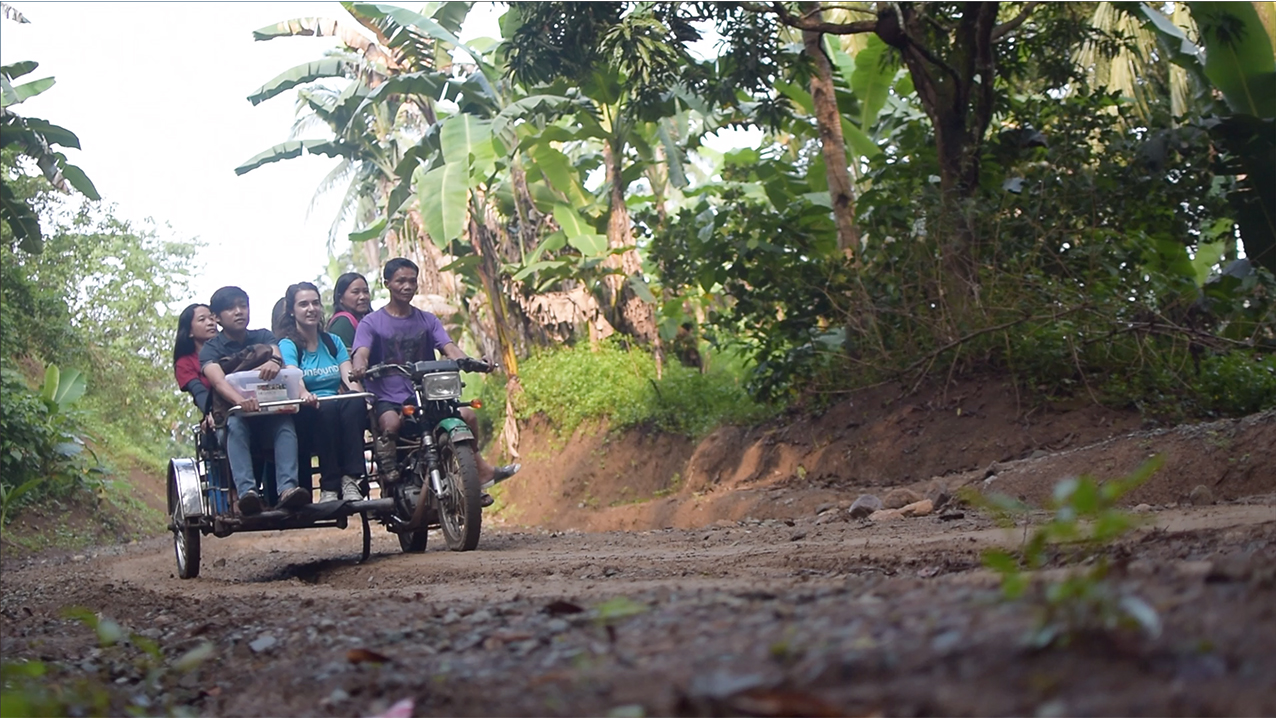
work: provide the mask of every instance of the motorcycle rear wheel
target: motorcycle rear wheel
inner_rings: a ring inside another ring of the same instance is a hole
[[[468,443],[454,444],[449,441],[440,446],[440,457],[443,473],[443,480],[447,489],[446,496],[438,498],[441,528],[448,548],[453,551],[469,551],[477,547],[481,531],[481,490],[474,447]]]

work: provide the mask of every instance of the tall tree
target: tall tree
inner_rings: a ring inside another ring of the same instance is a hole
[[[555,3],[515,4],[511,26],[503,50],[511,77],[528,85],[547,84],[561,79],[575,84],[594,106],[580,121],[593,129],[601,147],[607,197],[606,237],[613,254],[606,262],[613,272],[604,278],[605,303],[613,309],[612,322],[626,332],[658,347],[659,339],[653,306],[643,278],[626,196],[631,178],[642,171],[628,156],[640,123],[677,112],[669,92],[695,65],[682,43],[699,35],[684,18],[657,5],[641,4],[626,13],[623,3]]]
[[[978,191],[983,143],[996,106],[999,54],[1016,52],[1012,49],[999,50],[999,46],[1014,45],[1015,31],[1025,24],[1040,3],[969,2],[965,3],[878,3],[875,18],[845,22],[827,21],[822,15],[823,3],[796,4],[743,2],[738,5],[746,11],[771,15],[785,25],[807,32],[837,35],[872,33],[899,53],[933,127],[941,188],[948,200],[949,218],[954,227],[944,254],[949,270],[968,282],[975,282],[970,243],[974,240],[960,215],[960,204]],[[1002,19],[1003,6],[1013,6],[1005,11],[1014,15]]]

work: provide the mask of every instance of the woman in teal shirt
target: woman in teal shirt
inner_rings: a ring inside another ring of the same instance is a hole
[[[351,367],[348,351],[341,338],[323,331],[323,309],[317,287],[308,281],[290,285],[285,296],[285,313],[281,322],[279,348],[285,365],[301,368],[305,387],[302,397],[311,406],[303,408],[296,418],[305,456],[316,453],[319,458],[321,502],[363,500],[359,479],[365,471],[364,448],[364,432],[366,424],[366,407],[363,401],[348,400],[318,403],[317,398],[337,395],[344,385],[352,391],[363,391],[358,384],[347,380]]]

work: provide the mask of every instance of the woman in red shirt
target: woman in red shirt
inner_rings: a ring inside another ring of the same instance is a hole
[[[176,381],[179,387],[190,394],[195,404],[204,415],[205,424],[211,421],[208,415],[210,383],[203,375],[198,357],[200,351],[205,343],[217,335],[218,330],[216,318],[207,304],[195,303],[185,308],[180,315],[173,352],[173,362]]]

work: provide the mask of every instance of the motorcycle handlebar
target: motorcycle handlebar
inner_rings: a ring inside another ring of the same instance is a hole
[[[379,364],[368,367],[365,371],[365,376],[373,378],[392,372],[400,373],[411,378],[415,373],[424,371],[421,366],[430,364],[443,365],[454,363],[458,371],[477,373],[489,373],[500,367],[496,364],[470,357],[464,357],[457,360],[442,360],[434,362],[418,362],[414,364]],[[444,368],[440,366],[436,371]]]

